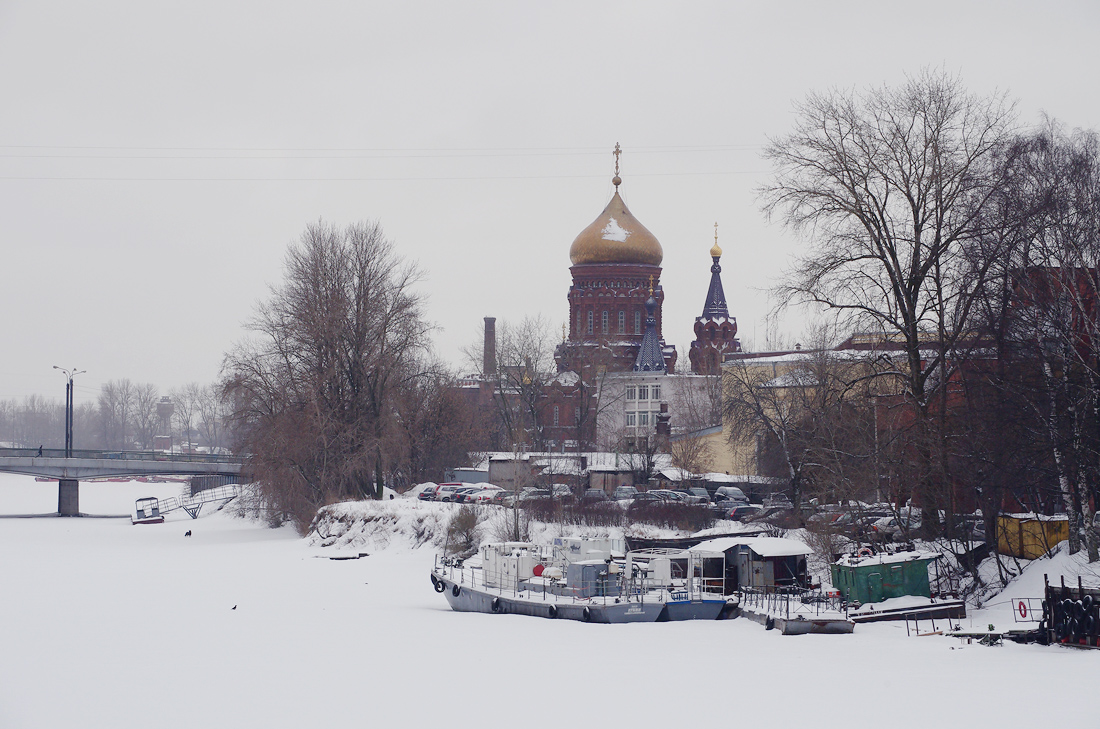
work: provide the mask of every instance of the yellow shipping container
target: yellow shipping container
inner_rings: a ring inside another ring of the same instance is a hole
[[[1038,559],[1060,542],[1068,539],[1069,525],[1066,515],[1049,516],[1028,513],[1024,514],[1006,514],[998,516],[998,553],[1028,559]]]

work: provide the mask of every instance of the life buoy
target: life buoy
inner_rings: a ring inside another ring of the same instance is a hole
[[[452,593],[454,597],[458,597],[461,593],[461,589],[459,585],[455,584],[452,589]]]
[[[870,557],[874,555],[874,553],[871,549],[867,547],[860,548],[857,553],[857,556],[862,557]]]
[[[586,606],[582,611],[582,619],[586,622],[591,622],[591,612],[590,608]]]
[[[494,597],[491,603],[491,608],[492,612],[496,613],[500,613],[502,610],[501,602],[499,597]]]
[[[447,587],[446,583],[442,580],[436,580],[434,585],[437,593],[441,593],[446,591]]]
[[[1027,604],[1021,599],[1018,603],[1018,612],[1021,619],[1026,619],[1028,613]]]
[[[548,608],[548,617],[553,619],[558,617],[558,608],[554,605],[550,605]]]

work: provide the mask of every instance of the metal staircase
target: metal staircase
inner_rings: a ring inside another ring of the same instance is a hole
[[[205,504],[216,502],[223,502],[219,508],[232,499],[240,495],[241,491],[239,484],[228,484],[223,486],[203,490],[195,494],[182,494],[178,497],[170,497],[158,500],[159,512],[163,514],[178,509],[182,509],[193,519],[197,519],[200,511]]]

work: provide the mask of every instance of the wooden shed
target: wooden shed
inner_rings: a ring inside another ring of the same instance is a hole
[[[843,557],[831,566],[832,584],[848,602],[877,603],[887,599],[905,596],[931,597],[928,565],[943,555],[930,552],[908,551],[893,554],[853,555]]]
[[[1036,559],[1044,555],[1060,542],[1069,539],[1069,524],[1067,515],[1048,516],[1032,513],[1021,514],[1001,514],[997,520],[997,529],[998,539],[997,550],[1001,554],[1027,559]]]

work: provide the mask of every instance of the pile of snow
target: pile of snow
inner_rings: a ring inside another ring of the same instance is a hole
[[[308,543],[312,546],[362,549],[371,552],[393,549],[402,550],[414,549],[427,544],[441,547],[446,525],[455,506],[451,504],[428,502],[410,499],[394,499],[396,500],[343,502],[322,508],[313,520],[308,533]]]

